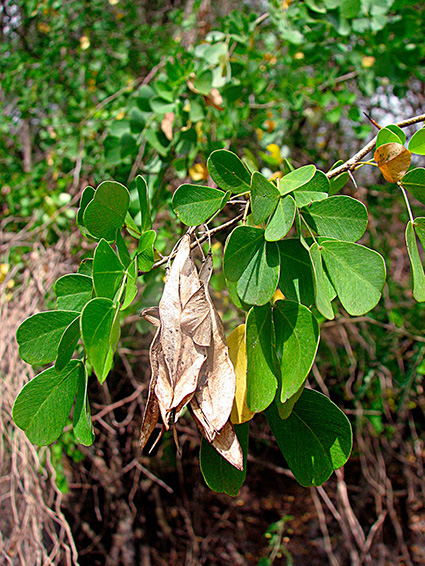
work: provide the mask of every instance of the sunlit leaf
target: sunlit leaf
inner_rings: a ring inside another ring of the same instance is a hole
[[[406,227],[405,237],[406,239],[406,244],[409,258],[412,272],[413,286],[413,297],[419,302],[425,302],[425,275],[416,240],[415,232],[410,220]]]
[[[230,421],[234,424],[241,424],[252,419],[256,412],[251,411],[247,404],[246,398],[247,392],[247,359],[245,339],[245,323],[236,328],[227,338],[227,342],[229,350],[229,355],[235,371],[236,381],[236,392]]]

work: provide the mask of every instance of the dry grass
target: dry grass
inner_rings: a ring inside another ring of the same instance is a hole
[[[0,287],[0,373],[2,381],[2,392],[0,396],[0,557],[0,564],[33,566],[53,564],[77,564],[77,553],[69,526],[61,510],[63,498],[54,481],[55,474],[50,462],[50,448],[36,449],[12,421],[11,412],[16,394],[34,374],[33,369],[20,359],[15,338],[16,329],[22,320],[40,310],[45,310],[45,298],[55,279],[68,269],[63,259],[67,255],[65,247],[70,244],[62,241],[48,251],[37,246],[24,258],[25,268],[12,270]],[[19,281],[10,298],[6,285],[12,278]]]

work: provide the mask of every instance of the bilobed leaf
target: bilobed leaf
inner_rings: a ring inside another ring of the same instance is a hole
[[[289,399],[282,403],[280,400],[280,393],[279,388],[274,402],[278,410],[279,415],[281,419],[285,419],[289,417],[296,403],[302,394],[306,383],[305,380],[299,388],[297,392],[292,395]]]
[[[278,250],[276,242],[267,242],[263,240],[262,245],[251,259],[245,270],[238,281],[237,286],[237,292],[242,301],[246,303],[260,306],[265,304],[271,300],[278,284],[280,267]]]
[[[330,187],[330,182],[325,173],[319,170],[316,170],[313,177],[305,184],[299,189],[306,192],[310,192],[329,193]]]
[[[151,270],[154,263],[154,245],[156,237],[156,232],[153,230],[148,230],[140,237],[136,254],[137,255],[138,269],[143,272],[147,272]]]
[[[387,143],[377,148],[374,154],[374,159],[383,175],[386,180],[391,183],[397,183],[405,174],[408,170],[411,162],[411,152],[399,143]]]
[[[62,371],[71,359],[80,337],[80,319],[78,318],[74,319],[65,330],[61,338],[58,346],[56,362],[54,367],[57,372]]]
[[[124,278],[125,270],[124,266],[121,262],[112,248],[103,238],[99,243],[95,251],[93,261],[93,281],[96,295],[99,297],[105,297],[110,299],[114,299],[116,292],[120,287]]]
[[[75,274],[66,274],[57,280],[54,287],[57,298],[57,309],[64,310],[81,311],[85,304],[91,299],[93,291],[93,281],[91,277],[80,273]]]
[[[139,200],[139,204],[141,215],[141,229],[142,233],[152,228],[151,211],[150,213],[149,194],[147,184],[145,180],[142,176],[138,175],[136,178],[136,187],[138,195]]]
[[[100,383],[103,383],[112,365],[112,358],[110,341],[116,310],[115,306],[111,299],[98,297],[91,300],[84,308],[81,315],[81,334],[88,359],[93,368]]]
[[[225,493],[231,496],[236,496],[245,481],[246,473],[246,465],[248,449],[249,429],[249,423],[243,423],[245,424],[235,425],[235,430],[243,452],[243,470],[238,470],[228,462],[216,451],[212,445],[202,438],[200,454],[200,467],[205,481],[211,490],[221,493]]]
[[[229,355],[235,371],[236,381],[236,390],[234,402],[231,415],[231,422],[234,424],[241,424],[252,419],[256,412],[251,411],[247,404],[246,398],[247,392],[247,359],[245,337],[246,324],[242,324],[236,328],[227,338],[227,342],[229,350]]]
[[[157,114],[161,114],[164,115],[175,110],[175,102],[171,102],[165,99],[160,96],[156,96],[151,98],[149,102],[153,112]]]
[[[360,239],[363,235],[367,226],[367,210],[363,203],[351,197],[347,196],[337,195],[328,198],[319,202],[315,202],[301,210],[303,217],[309,226],[320,236],[325,236],[346,241],[350,241],[354,242]]]
[[[358,244],[333,240],[325,240],[322,244],[322,255],[332,284],[336,291],[343,306],[351,316],[362,315],[374,308],[381,298],[381,292],[385,282],[386,270],[383,258],[376,252]]]
[[[314,290],[314,284],[310,257],[308,252],[300,242],[299,238],[290,238],[278,242],[281,266],[280,273],[279,286],[285,297],[291,300],[299,302],[307,306],[313,305],[315,301]]]
[[[59,437],[66,423],[75,398],[79,376],[83,369],[82,362],[73,359],[62,371],[58,372],[52,367],[39,374],[23,387],[15,401],[12,411],[12,415],[16,425],[24,431],[31,442],[40,446],[52,443]]]
[[[228,290],[230,299],[236,307],[246,311],[250,310],[251,306],[241,300],[237,292],[237,281],[231,281],[225,278],[226,286]]]
[[[77,211],[77,217],[76,215],[77,224],[79,228],[81,233],[86,236],[88,235],[87,229],[86,229],[83,218],[85,210],[90,202],[94,198],[95,190],[92,186],[87,186],[84,190],[81,197],[79,209]]]
[[[415,133],[410,140],[408,148],[412,153],[421,155],[425,155],[425,127],[422,128],[415,132]]]
[[[425,276],[423,267],[416,241],[415,232],[410,220],[406,226],[405,239],[412,271],[413,287],[413,297],[419,302],[425,302]]]
[[[105,181],[99,185],[92,199],[87,206],[83,215],[83,221],[85,226],[90,234],[97,238],[103,238],[108,241],[115,241],[116,231],[122,227],[130,202],[130,195],[126,187],[119,183],[112,181]]]
[[[388,143],[392,143],[403,144],[403,142],[400,138],[399,135],[390,129],[385,127],[380,130],[379,131],[377,136],[376,147],[377,148],[383,145]]]
[[[213,75],[211,70],[207,69],[195,78],[193,85],[198,92],[206,96],[210,93],[212,87]]]
[[[16,338],[19,345],[19,353],[22,359],[28,363],[40,365],[51,362],[56,358],[59,343],[64,332],[71,322],[80,315],[77,311],[49,311],[37,313],[23,321],[16,331]]]
[[[324,395],[311,389],[305,389],[295,405],[290,416],[284,420],[280,418],[276,404],[272,404],[266,412],[267,421],[288,464],[298,482],[304,486],[318,486],[322,484],[329,478],[333,471],[343,466],[348,460],[352,447],[352,431],[349,421],[342,411]]]
[[[219,187],[225,190],[229,190],[233,193],[240,193],[250,190],[251,180],[251,174],[241,160],[234,153],[223,149],[212,152],[207,163],[208,170],[212,178]]]
[[[277,370],[277,362],[274,354],[272,313],[270,305],[266,305],[262,307],[253,307],[248,314],[246,325],[247,378],[247,404],[250,410],[254,412],[260,412],[267,408],[273,400],[275,396],[278,383],[276,376]]]
[[[251,202],[253,218],[255,224],[260,224],[266,220],[274,211],[279,200],[280,194],[275,185],[269,181],[259,172],[254,172],[252,176],[251,197]]]
[[[95,437],[91,416],[87,389],[88,383],[88,376],[85,366],[82,371],[79,372],[77,395],[73,415],[73,430],[77,441],[86,446],[92,445]]]
[[[397,135],[400,141],[399,143],[403,144],[404,145],[406,141],[406,135],[404,131],[399,127],[396,125],[392,124],[385,127],[385,129],[387,129],[391,131]]]
[[[281,371],[281,394],[280,401],[284,403],[297,392],[306,378],[314,361],[319,342],[319,329],[317,321],[314,316],[308,308],[296,302],[287,300],[279,300],[274,303],[273,310],[273,318],[276,336],[276,353]]]
[[[264,244],[264,230],[249,226],[239,226],[232,231],[227,240],[225,247],[223,264],[225,277],[230,281],[238,281],[241,276],[247,267],[252,258]]]
[[[79,274],[89,276],[90,278],[92,277],[92,273],[93,259],[89,258],[84,258],[81,262],[78,268],[78,272]]]
[[[175,192],[172,199],[172,206],[181,222],[189,226],[196,226],[201,224],[206,221],[224,206],[223,197],[226,195],[221,190],[210,187],[187,184],[182,184]]]
[[[291,228],[295,219],[296,205],[294,200],[291,195],[280,198],[277,206],[265,230],[265,237],[266,241],[278,241],[284,238]]]
[[[282,196],[287,194],[303,186],[311,180],[314,176],[317,168],[313,165],[308,165],[297,169],[289,173],[279,180],[279,191]]]
[[[417,200],[423,204],[425,204],[425,168],[419,167],[408,172],[402,177],[400,181],[403,187],[411,193]]]

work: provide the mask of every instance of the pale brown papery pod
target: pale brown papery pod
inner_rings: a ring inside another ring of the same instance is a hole
[[[142,449],[146,444],[161,415],[163,424],[161,433],[170,428],[171,415],[173,424],[177,421],[183,408],[188,405],[202,434],[226,460],[238,469],[243,470],[243,454],[234,429],[229,420],[235,394],[235,374],[229,355],[223,325],[209,294],[208,286],[212,271],[212,257],[208,256],[202,266],[199,275],[191,255],[190,236],[186,234],[181,241],[171,268],[167,273],[163,294],[158,307],[146,309],[140,314],[158,327],[150,349],[151,378],[148,399],[143,420],[140,440]]]

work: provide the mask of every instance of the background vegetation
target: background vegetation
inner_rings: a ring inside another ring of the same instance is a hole
[[[352,155],[375,133],[361,112],[365,111],[382,125],[424,112],[424,3],[384,0],[244,3],[236,13],[227,2],[170,2],[116,1],[2,1],[0,5],[1,135],[0,139],[1,243],[1,372],[3,379],[0,505],[2,509],[0,550],[7,564],[72,564],[291,564],[422,564],[425,526],[423,467],[424,447],[424,355],[423,306],[413,300],[403,232],[407,217],[396,189],[368,171],[342,190],[366,203],[369,212],[369,228],[362,242],[379,251],[386,259],[389,276],[381,303],[370,315],[349,319],[341,307],[337,320],[323,323],[321,344],[309,385],[328,394],[348,415],[356,432],[351,462],[322,488],[302,489],[292,479],[264,421],[253,421],[248,480],[236,499],[207,491],[197,465],[199,437],[189,420],[179,422],[183,457],[176,455],[170,437],[150,456],[139,457],[137,437],[148,385],[147,351],[151,330],[137,316],[142,307],[158,303],[164,276],[160,268],[140,281],[140,293],[133,310],[123,317],[122,339],[108,385],[90,384],[97,439],[91,448],[79,447],[68,430],[52,448],[35,450],[9,420],[13,399],[32,371],[19,362],[13,333],[25,316],[53,305],[52,282],[88,254],[91,244],[80,236],[73,219],[83,187],[111,178],[126,184],[134,195],[136,174],[146,176],[157,218],[158,250],[166,254],[183,230],[169,206],[174,189],[184,181],[208,181],[205,163],[213,149],[228,147],[269,176],[283,169],[285,157],[297,166],[313,162],[325,170]],[[228,331],[237,325],[240,316],[229,301],[218,261],[212,285]],[[226,234],[214,243],[217,258]]]

